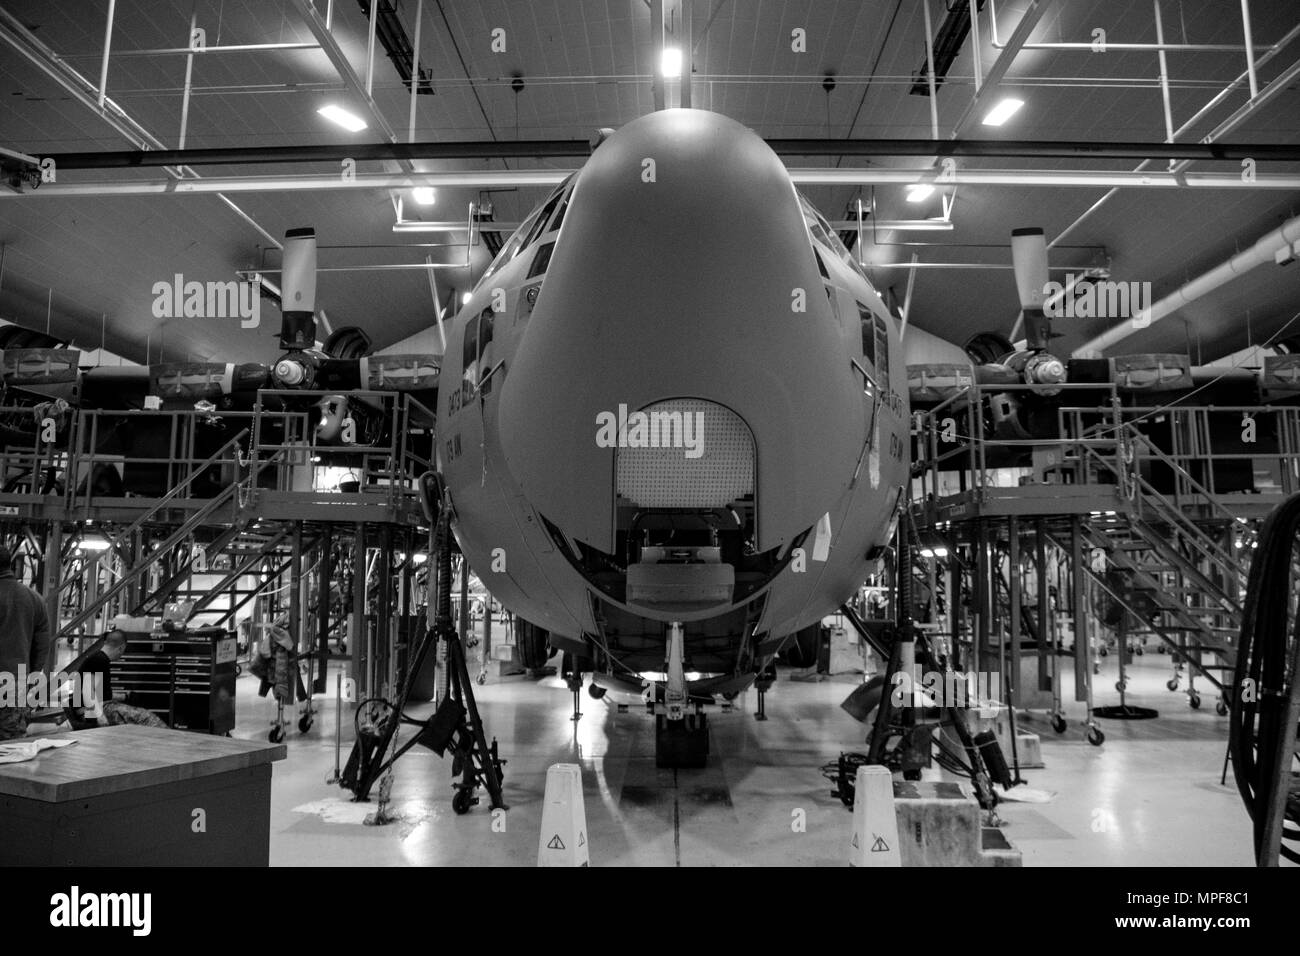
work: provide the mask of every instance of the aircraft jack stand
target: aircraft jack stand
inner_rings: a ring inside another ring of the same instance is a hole
[[[765,709],[765,702],[766,694],[771,687],[775,680],[775,665],[769,664],[757,678],[754,685],[757,692],[757,710],[754,716],[757,721],[767,721],[767,717]]]
[[[560,670],[573,697],[573,716],[569,719],[575,723],[579,722],[582,716],[580,705],[580,696],[583,685],[583,678],[582,673],[574,656],[566,652],[562,655]]]
[[[401,693],[395,703],[376,698],[361,702],[357,716],[357,738],[343,773],[342,786],[353,791],[356,802],[368,801],[372,786],[405,753],[419,743],[441,756],[452,751],[452,776],[462,778],[453,785],[453,811],[461,816],[479,801],[474,792],[480,786],[486,787],[493,809],[508,809],[502,800],[503,766],[495,738],[489,747],[478,709],[463,647],[450,615],[451,539],[447,509],[443,510],[438,523],[437,610],[434,627],[423,635],[413,655]],[[445,642],[449,692],[430,719],[419,721],[405,716],[404,709],[414,682],[431,648],[440,640]],[[401,724],[410,724],[420,729],[384,760]]]

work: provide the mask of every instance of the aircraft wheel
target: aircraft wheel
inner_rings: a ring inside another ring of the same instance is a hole
[[[516,616],[514,623],[516,651],[520,664],[531,671],[543,667],[549,658],[549,632]]]

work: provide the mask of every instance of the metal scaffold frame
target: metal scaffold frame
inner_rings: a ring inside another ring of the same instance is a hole
[[[71,410],[55,435],[29,427],[32,407],[0,407],[7,443],[0,457],[0,538],[15,549],[19,574],[42,593],[58,632],[58,655],[78,655],[121,614],[154,619],[181,614],[192,623],[236,630],[242,665],[250,664],[274,625],[289,636],[289,657],[309,675],[293,681],[271,729],[273,739],[284,737],[284,706],[302,703],[299,730],[310,730],[314,714],[311,697],[327,692],[326,668],[335,660],[348,672],[351,698],[390,692],[421,627],[429,592],[420,525],[428,525],[419,478],[433,468],[433,412],[408,394],[354,390],[347,398],[371,412],[351,445],[318,441],[314,406],[325,394],[263,390],[250,410]]]
[[[914,416],[913,518],[922,540],[913,565],[920,622],[945,635],[958,655],[997,676],[1011,710],[1046,709],[1057,732],[1065,731],[1062,681],[1065,659],[1073,661],[1073,699],[1085,706],[1089,740],[1099,744],[1105,737],[1093,717],[1093,676],[1112,645],[1118,649],[1120,707],[1128,709],[1126,669],[1152,638],[1157,652],[1168,650],[1175,667],[1167,689],[1177,691],[1185,678],[1189,706],[1200,707],[1197,680],[1214,688],[1220,715],[1233,705],[1232,678],[1248,561],[1261,519],[1287,496],[1300,490],[1300,408],[1288,404],[1249,406],[1158,404],[1100,385],[1057,385],[1059,407],[1051,437],[1034,437],[995,413],[1005,395],[1034,391],[1042,386],[968,386]],[[1240,421],[1261,437],[1257,447],[1225,449],[1225,428]]]

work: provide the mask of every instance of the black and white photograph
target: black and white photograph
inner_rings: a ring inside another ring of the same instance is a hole
[[[1172,928],[1226,942],[1286,921],[1258,895],[1300,852],[1300,3],[1274,0],[0,0],[0,860],[35,897],[14,924],[149,937],[185,867],[242,889],[186,913],[244,918],[302,868],[982,868],[986,875],[879,873],[868,884],[901,914],[918,888],[1007,932],[1032,897],[1068,900],[1109,937]],[[303,888],[287,918],[313,920],[356,892],[344,873]]]

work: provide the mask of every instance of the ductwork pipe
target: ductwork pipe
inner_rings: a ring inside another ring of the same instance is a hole
[[[1087,357],[1096,354],[1128,338],[1135,332],[1162,319],[1260,265],[1273,262],[1276,254],[1282,249],[1300,244],[1300,215],[1262,237],[1252,246],[1162,298],[1132,319],[1110,329],[1074,350],[1073,357]]]

